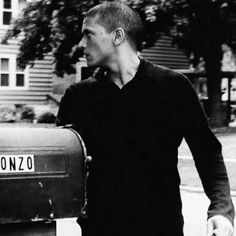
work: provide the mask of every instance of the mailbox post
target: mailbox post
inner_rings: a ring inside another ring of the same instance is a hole
[[[85,203],[85,169],[86,151],[85,146],[80,136],[75,130],[66,128],[1,128],[0,131],[0,218],[0,235],[55,235],[55,219],[75,217],[80,217]]]

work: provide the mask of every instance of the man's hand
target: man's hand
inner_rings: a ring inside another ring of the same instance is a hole
[[[230,221],[225,217],[221,215],[216,215],[208,219],[207,226],[207,236],[232,236],[233,234],[233,227]]]

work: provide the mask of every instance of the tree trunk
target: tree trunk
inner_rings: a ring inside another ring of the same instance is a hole
[[[216,60],[206,59],[205,58],[206,63],[205,65],[207,80],[207,84],[208,94],[209,104],[210,124],[213,127],[219,127],[226,126],[227,124],[226,113],[226,109],[224,109],[221,99],[221,65],[220,61],[216,63]]]

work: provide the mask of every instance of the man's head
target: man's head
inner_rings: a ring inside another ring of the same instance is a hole
[[[85,17],[91,17],[98,16],[99,18],[99,23],[104,26],[107,31],[107,32],[111,33],[113,31],[118,28],[122,28],[130,41],[135,46],[137,50],[140,50],[141,48],[142,41],[141,41],[143,34],[143,24],[141,19],[139,15],[132,9],[127,5],[118,1],[113,1],[115,2],[105,2],[96,6],[91,9],[86,13]]]
[[[135,51],[141,49],[142,40],[143,32],[143,25],[140,16],[132,9],[127,5],[120,2],[117,1],[113,2],[105,2],[94,7],[89,10],[85,15],[82,30],[84,36],[79,45],[85,47],[85,54],[87,57],[88,65],[93,66],[102,65],[97,61],[101,59],[105,60],[115,52],[112,51],[113,47],[125,42],[129,44],[131,48]],[[104,58],[98,58],[102,56]]]

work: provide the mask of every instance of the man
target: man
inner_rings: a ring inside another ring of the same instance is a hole
[[[88,153],[93,158],[90,167],[90,175],[88,181],[88,219],[79,220],[83,236],[155,236],[183,236],[183,225],[182,208],[179,187],[180,181],[177,169],[177,150],[184,136],[191,150],[206,193],[211,202],[208,212],[208,235],[231,236],[233,229],[232,224],[234,216],[234,210],[230,196],[228,179],[221,152],[221,145],[210,130],[207,121],[196,94],[188,81],[184,76],[166,68],[154,65],[138,56],[138,51],[143,33],[142,23],[139,16],[125,4],[117,2],[106,2],[89,10],[85,16],[82,28],[83,37],[79,46],[83,47],[88,66],[102,68],[96,76],[71,86],[66,92],[62,99],[57,119],[57,125],[74,124],[82,136],[88,149]]]

